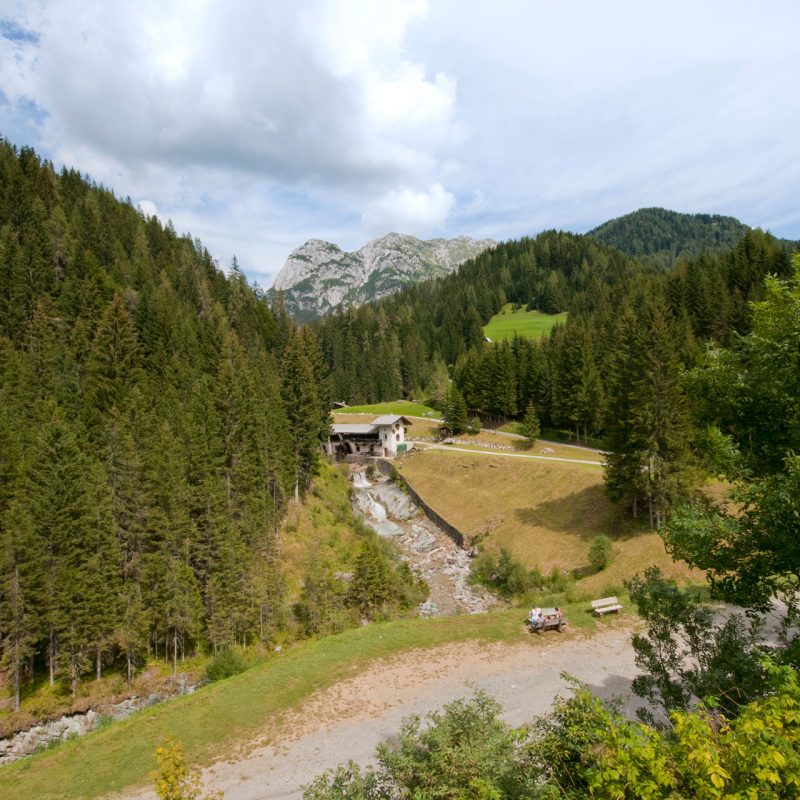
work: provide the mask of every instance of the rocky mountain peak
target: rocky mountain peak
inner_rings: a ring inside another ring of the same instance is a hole
[[[450,239],[419,240],[409,235],[393,232],[370,242],[355,252],[345,252],[336,244],[318,239],[310,239],[292,252],[274,281],[273,290],[282,290],[287,310],[300,320],[307,320],[326,314],[342,304],[357,306],[386,296],[413,282],[443,276],[457,269],[459,265],[496,244],[493,240],[475,240],[463,235]]]

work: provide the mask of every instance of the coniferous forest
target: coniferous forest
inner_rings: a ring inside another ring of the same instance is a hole
[[[16,689],[36,670],[75,689],[80,679],[116,662],[130,676],[148,654],[175,659],[186,650],[266,640],[274,626],[282,591],[274,537],[288,498],[304,493],[315,469],[320,435],[327,427],[327,398],[314,337],[270,310],[235,267],[226,277],[198,242],[181,236],[72,170],[57,172],[28,148],[18,151],[5,144],[0,147],[0,621],[3,665]]]
[[[752,328],[752,303],[763,298],[766,275],[788,278],[792,271],[790,246],[759,230],[751,230],[729,252],[679,262],[670,271],[649,266],[585,236],[549,231],[536,237],[502,244],[463,266],[455,275],[410,287],[376,304],[342,311],[314,324],[330,376],[332,396],[348,402],[374,402],[402,396],[422,397],[442,405],[450,374],[471,412],[501,419],[521,419],[532,406],[543,428],[568,430],[577,442],[599,437],[611,453],[606,478],[608,494],[635,515],[645,511],[656,528],[675,502],[689,492],[698,464],[696,443],[704,423],[696,417],[686,375],[703,364],[709,347],[731,347]],[[497,344],[484,341],[482,326],[507,303],[548,313],[569,311],[568,321],[539,341],[521,338]]]

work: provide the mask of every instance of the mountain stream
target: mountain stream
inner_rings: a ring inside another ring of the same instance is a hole
[[[434,523],[430,520],[398,483],[378,474],[371,482],[364,472],[356,468],[352,474],[354,490],[353,503],[357,512],[379,535],[392,541],[415,573],[423,578],[430,588],[430,596],[419,608],[420,616],[439,616],[463,613],[481,613],[499,605],[498,600],[481,587],[469,585],[470,555]]]

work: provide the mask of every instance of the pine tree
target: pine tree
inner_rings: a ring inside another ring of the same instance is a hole
[[[675,501],[686,495],[691,464],[689,443],[691,430],[687,403],[680,375],[680,367],[675,354],[673,337],[660,309],[655,308],[650,319],[649,339],[645,353],[645,372],[635,381],[636,403],[634,410],[634,423],[640,433],[640,440],[644,446],[642,453],[646,481],[645,486],[652,528],[659,528]]]
[[[533,403],[529,403],[521,424],[521,434],[527,438],[529,445],[534,443],[540,432],[540,424],[536,409]]]
[[[468,412],[463,396],[455,384],[451,385],[445,400],[444,419],[445,426],[448,427],[453,435],[457,435],[465,431],[469,423]]]
[[[94,412],[101,414],[115,405],[120,406],[137,373],[137,340],[133,322],[123,301],[119,294],[115,294],[99,321],[86,368],[87,376],[87,398]]]
[[[331,564],[313,557],[305,567],[299,601],[294,608],[294,612],[306,635],[323,635],[337,632],[343,629],[349,621],[346,605],[347,588],[345,583],[337,577]]]
[[[373,619],[381,613],[391,597],[391,568],[387,558],[382,552],[375,537],[370,537],[364,542],[356,559],[349,595],[350,602],[358,608],[362,618]]]
[[[23,667],[26,661],[35,654],[42,632],[41,628],[43,591],[42,560],[43,551],[41,537],[36,533],[22,497],[16,499],[0,519],[0,629],[2,636],[2,667],[10,677],[13,690],[13,707],[17,712],[20,708]]]
[[[91,654],[98,658],[107,646],[114,629],[118,588],[119,560],[112,534],[109,492],[102,467],[86,455],[74,432],[57,411],[53,411],[41,432],[26,480],[29,511],[34,529],[45,544],[44,565],[44,600],[49,642],[48,655],[51,683],[57,666],[68,676],[74,697],[78,682]]]
[[[635,515],[639,498],[646,499],[652,527],[658,528],[674,503],[686,494],[691,472],[689,415],[671,331],[658,304],[652,301],[638,320],[629,314],[620,329],[619,348],[613,359],[612,398],[609,415],[613,421],[609,429],[609,453],[606,471],[606,485],[612,498],[630,503]]]
[[[606,437],[609,452],[606,458],[605,477],[605,487],[610,499],[630,509],[634,518],[638,516],[638,501],[643,493],[642,478],[642,459],[635,436],[634,418],[635,398],[633,378],[640,370],[638,359],[640,354],[639,333],[636,317],[631,309],[625,309],[618,320],[614,333],[614,346],[611,351],[608,369],[608,401]]]
[[[288,423],[288,434],[293,455],[294,493],[296,502],[308,485],[317,467],[321,439],[328,426],[327,408],[323,413],[322,403],[318,393],[308,346],[302,335],[295,333],[289,340],[282,362],[282,387],[281,394]]]

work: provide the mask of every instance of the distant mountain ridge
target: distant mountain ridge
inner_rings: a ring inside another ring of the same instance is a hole
[[[368,243],[357,251],[347,252],[327,241],[312,239],[293,251],[276,277],[272,291],[282,291],[286,308],[297,320],[304,321],[324,315],[342,304],[357,306],[386,296],[409,284],[450,274],[463,263],[497,244],[494,240],[475,240],[466,236],[424,241],[408,235],[391,233]]]
[[[682,259],[694,258],[703,252],[719,253],[733,249],[750,228],[733,217],[707,214],[689,214],[676,212],[661,208],[645,208],[608,221],[585,234],[603,244],[611,246],[652,266],[667,268]]]

